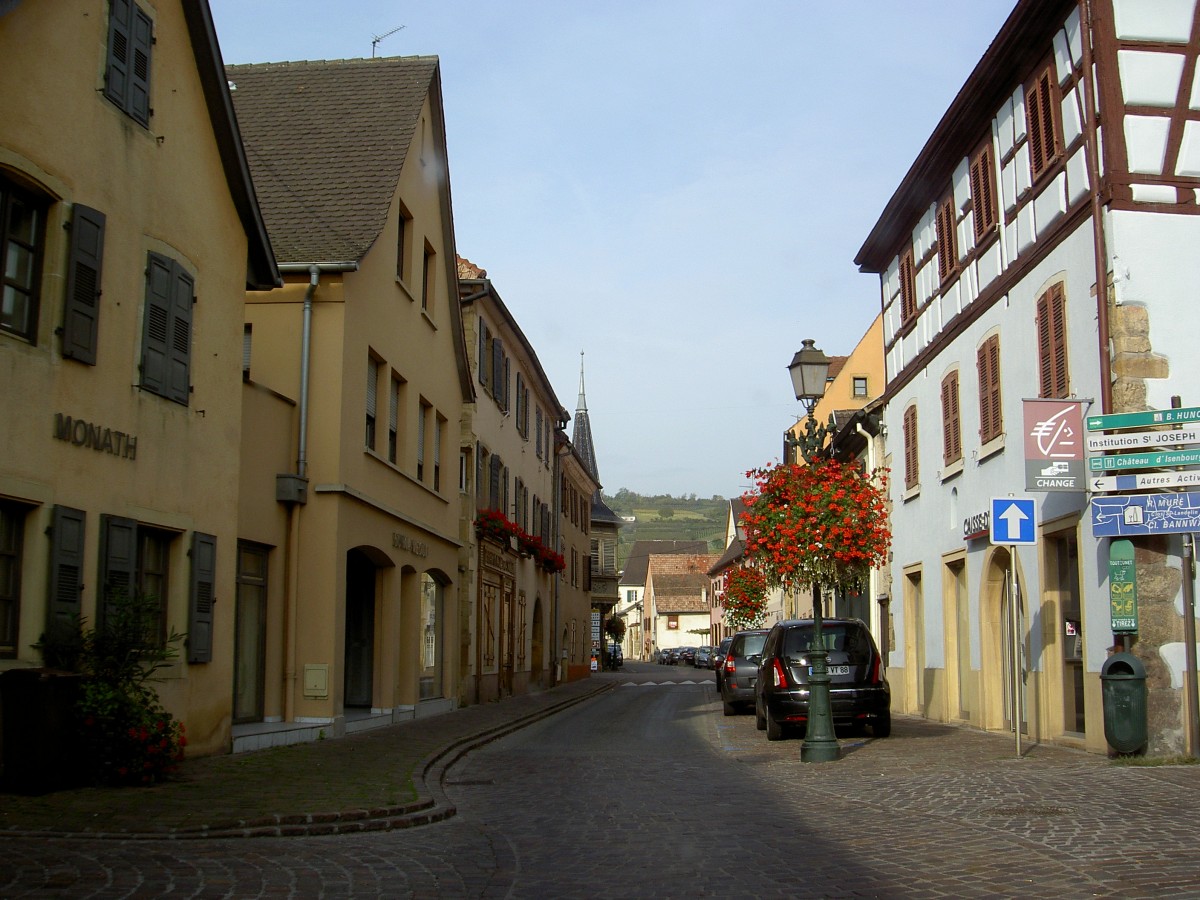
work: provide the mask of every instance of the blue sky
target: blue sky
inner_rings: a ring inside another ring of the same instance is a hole
[[[858,272],[852,259],[915,156],[1014,6],[1014,0],[866,0],[826,3],[797,0],[436,0],[406,4],[391,0],[210,0],[226,63],[370,57],[373,37],[404,26],[378,43],[377,56],[440,56],[458,252],[486,270],[535,349],[564,407],[576,409],[581,351],[585,353],[587,403],[604,490],[735,497],[749,487],[744,471],[779,459],[782,433],[800,414],[785,369],[793,353],[810,336],[828,355],[849,354],[879,309],[878,278]]]

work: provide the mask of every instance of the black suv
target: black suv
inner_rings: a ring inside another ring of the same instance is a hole
[[[731,716],[753,705],[755,701],[755,685],[758,675],[758,664],[768,631],[764,629],[738,631],[732,638],[720,669],[719,688],[722,698],[724,715]]]
[[[860,619],[823,619],[823,636],[830,679],[830,703],[834,726],[849,726],[860,732],[864,726],[871,725],[873,737],[887,737],[891,732],[890,693],[880,653],[867,627]],[[802,730],[807,723],[809,702],[810,648],[813,636],[813,620],[805,619],[779,622],[772,627],[766,639],[759,664],[755,698],[756,726],[767,731],[768,740],[780,740],[790,729]]]

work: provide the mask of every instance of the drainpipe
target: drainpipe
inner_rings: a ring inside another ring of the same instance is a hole
[[[294,480],[281,476],[286,484],[290,481],[296,482],[284,497],[280,497],[277,486],[277,498],[286,502],[288,508],[284,595],[284,677],[283,718],[285,722],[295,721],[297,674],[297,631],[300,546],[300,522],[299,507],[306,502],[307,466],[307,443],[311,341],[311,327],[313,302],[321,271],[334,272],[357,271],[357,262],[279,265],[280,272],[287,274],[306,272],[311,277],[303,301],[303,307],[297,464]]]
[[[1083,0],[1080,6],[1084,72],[1083,81],[1086,110],[1086,162],[1091,188],[1099,355],[1101,413],[1112,413],[1112,374],[1111,370],[1107,254],[1099,163],[1099,152],[1096,113],[1096,85],[1094,80],[1093,37],[1091,10],[1091,0]]]

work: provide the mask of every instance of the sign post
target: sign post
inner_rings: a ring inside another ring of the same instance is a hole
[[[1036,545],[1036,502],[1033,498],[992,498],[990,513],[990,542],[994,545],[1008,545],[1010,554],[1009,600],[1011,629],[1013,720],[1017,757],[1021,756],[1021,727],[1023,716],[1023,687],[1021,649],[1021,619],[1020,615],[1016,549],[1018,545]]]

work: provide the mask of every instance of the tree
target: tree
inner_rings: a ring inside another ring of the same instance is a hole
[[[803,584],[815,584],[853,592],[862,588],[871,569],[886,563],[891,538],[886,513],[886,469],[866,473],[857,464],[822,458],[809,465],[779,464],[746,472],[755,481],[756,489],[742,497],[747,507],[742,522],[746,530],[745,558],[762,572],[767,582],[789,591]]]

